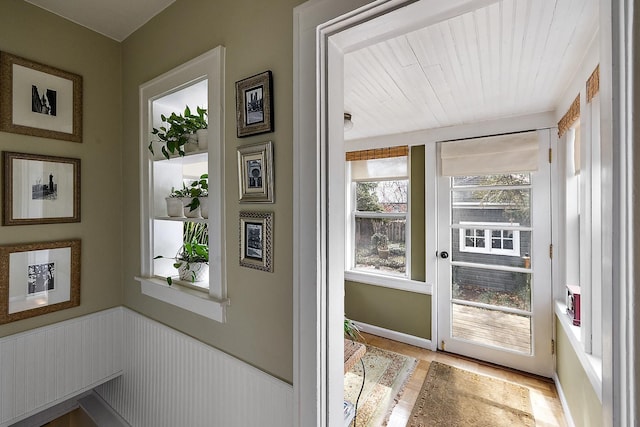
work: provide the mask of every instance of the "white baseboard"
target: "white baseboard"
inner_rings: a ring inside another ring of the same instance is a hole
[[[553,372],[553,378],[552,378],[556,386],[556,389],[562,405],[563,411],[568,427],[576,427],[569,408],[558,376],[557,377],[557,372]]]
[[[426,339],[403,333],[372,325],[356,321],[353,321],[362,332],[368,333],[401,342],[423,348],[430,350],[432,350],[432,341]]]

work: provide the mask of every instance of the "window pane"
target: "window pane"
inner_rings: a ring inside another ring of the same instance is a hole
[[[452,297],[456,299],[487,304],[498,307],[506,307],[530,311],[531,289],[531,274],[462,266],[452,266]]]
[[[361,218],[357,217],[355,221],[355,269],[358,270],[386,274],[405,276],[406,272],[406,248],[405,244],[406,234],[406,219]]]
[[[530,189],[498,189],[494,190],[452,190],[452,220],[454,225],[466,222],[483,223],[512,223],[526,226],[530,226]]]
[[[532,235],[531,231],[508,231],[512,238],[491,238],[490,247],[485,247],[484,243],[485,239],[465,237],[466,229],[451,229],[451,235],[452,239],[451,244],[451,259],[455,261],[468,262],[476,264],[496,265],[525,268],[529,268],[531,264],[530,254],[532,253]]]
[[[408,180],[393,180],[391,181],[362,181],[356,183],[356,210],[363,212],[386,212],[395,213],[400,212],[407,213],[408,189]]]
[[[506,174],[504,175],[471,176],[453,177],[452,181],[453,183],[453,187],[476,186],[504,186],[527,185],[531,184],[530,174]]]

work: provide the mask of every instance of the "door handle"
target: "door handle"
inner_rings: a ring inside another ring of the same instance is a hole
[[[440,252],[440,256],[442,259],[446,259],[450,256],[449,255],[447,251],[444,251]]]

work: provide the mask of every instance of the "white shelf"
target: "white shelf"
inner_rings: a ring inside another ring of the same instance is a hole
[[[226,298],[219,299],[210,295],[204,290],[195,289],[175,283],[170,286],[163,279],[144,277],[136,277],[135,279],[141,283],[141,289],[142,293],[149,296],[164,302],[190,311],[213,320],[220,322],[226,322],[226,307],[230,305],[230,299]]]
[[[200,151],[190,152],[186,152],[184,156],[175,155],[167,159],[163,156],[159,158],[153,158],[153,162],[167,162],[183,164],[189,164],[203,162],[207,161],[208,150],[202,150]]]
[[[208,221],[208,219],[202,218],[197,218],[179,217],[175,217],[161,216],[159,217],[155,217],[154,220],[168,221],[187,222],[193,222],[204,223]]]

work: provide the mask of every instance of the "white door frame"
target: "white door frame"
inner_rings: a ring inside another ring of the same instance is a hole
[[[367,5],[368,0],[310,0],[294,9],[294,91],[293,108],[294,154],[293,223],[294,353],[294,392],[293,425],[298,426],[326,426],[338,419],[337,408],[329,409],[327,397],[338,390],[327,375],[328,340],[342,335],[340,329],[326,324],[327,295],[326,276],[326,206],[322,197],[326,176],[326,144],[322,130],[326,128],[326,118],[321,118],[322,106],[320,101],[326,97],[325,83],[319,78],[326,73],[321,67],[320,58],[326,57],[319,41],[328,35],[321,30],[328,23],[350,25],[367,16],[383,13],[411,0],[380,0]],[[640,335],[632,333],[640,328],[640,317],[632,308],[640,306],[640,293],[633,293],[633,281],[638,273],[633,271],[633,244],[636,231],[631,227],[634,210],[631,187],[638,172],[633,169],[631,102],[638,99],[633,97],[633,68],[631,64],[632,28],[633,0],[601,0],[601,31],[605,34],[601,47],[601,89],[603,96],[603,116],[610,116],[612,126],[601,130],[610,141],[615,133],[617,142],[611,154],[614,167],[611,174],[615,190],[611,200],[616,218],[611,231],[617,242],[612,249],[615,265],[612,282],[613,294],[605,302],[604,316],[608,313],[611,320],[603,326],[606,336],[603,365],[603,412],[605,425],[627,425],[637,419],[640,409],[635,395],[640,373],[633,368],[636,355],[633,350],[640,351]],[[614,107],[611,102],[614,93],[617,101]],[[633,371],[636,377],[626,380]],[[613,318],[611,312],[622,314]]]

